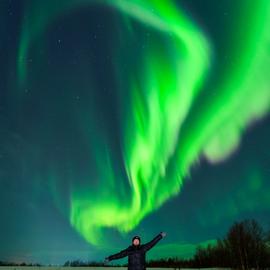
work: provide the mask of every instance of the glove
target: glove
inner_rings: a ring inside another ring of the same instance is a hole
[[[163,238],[166,236],[166,232],[161,232],[162,239]]]

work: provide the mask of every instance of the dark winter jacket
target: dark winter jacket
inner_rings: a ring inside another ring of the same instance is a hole
[[[146,269],[145,262],[145,256],[146,252],[154,246],[158,241],[162,239],[162,236],[160,232],[158,235],[149,242],[148,243],[136,246],[132,244],[127,248],[115,254],[108,257],[109,260],[119,259],[128,256],[128,270],[144,270]]]

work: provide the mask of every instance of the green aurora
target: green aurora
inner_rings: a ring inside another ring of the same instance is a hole
[[[28,0],[24,11],[25,15],[21,30],[17,55],[17,77],[16,86],[18,99],[23,99],[23,90],[31,84],[32,77],[28,74],[28,64],[26,60],[31,50],[46,49],[42,41],[46,33],[58,19],[68,16],[77,9],[92,6],[99,6],[115,11],[116,22],[124,38],[111,43],[112,56],[120,60],[114,62],[115,78],[118,90],[116,94],[121,117],[118,124],[119,144],[121,151],[121,159],[116,162],[116,157],[112,149],[112,139],[97,128],[92,134],[87,132],[87,125],[93,125],[89,109],[87,118],[78,116],[78,122],[88,141],[88,147],[94,152],[99,184],[93,185],[86,177],[80,185],[76,185],[76,178],[67,183],[69,187],[68,200],[65,202],[57,185],[57,174],[53,168],[48,178],[57,206],[69,220],[71,225],[91,244],[98,245],[107,241],[103,236],[103,229],[113,228],[124,234],[132,230],[148,215],[158,209],[171,198],[179,194],[192,167],[204,156],[212,163],[219,162],[228,158],[238,147],[242,136],[250,124],[266,115],[270,108],[270,80],[268,69],[270,62],[269,46],[270,40],[270,4],[269,0],[249,1],[241,1],[241,13],[232,30],[231,37],[238,36],[239,42],[229,45],[233,59],[210,85],[206,81],[215,73],[216,63],[215,45],[197,23],[172,1],[153,0],[149,1],[131,0],[94,1],[88,0],[59,0],[57,5],[52,1],[40,1]],[[145,28],[150,34],[147,39],[147,46],[141,50],[133,46],[134,39],[140,37]],[[94,90],[97,86],[89,71],[90,82],[89,91]],[[253,29],[243,27],[247,20]],[[37,68],[41,68],[46,55],[38,64]],[[130,47],[137,57],[130,57]],[[127,69],[122,68],[129,58]],[[74,178],[78,177],[74,171]]]

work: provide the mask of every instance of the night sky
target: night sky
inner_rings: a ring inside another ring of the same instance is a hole
[[[167,237],[148,253],[148,259],[172,256],[191,257],[197,244],[205,245],[223,237],[233,222],[247,218],[254,218],[266,229],[270,229],[270,138],[270,1],[266,0],[180,0],[131,0],[0,0],[0,7],[0,211],[0,260],[35,262],[56,264],[75,259],[103,261],[105,257],[130,245],[132,236],[139,234],[145,243],[161,231],[167,232]]]

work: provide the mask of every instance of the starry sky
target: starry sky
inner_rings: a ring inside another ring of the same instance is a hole
[[[205,245],[223,237],[233,222],[247,218],[254,218],[266,229],[270,228],[269,214],[270,206],[270,78],[268,69],[270,64],[270,2],[266,0],[224,0],[217,2],[213,0],[148,0],[57,0],[20,0],[1,0],[0,5],[0,185],[0,260],[35,262],[56,264],[75,259],[103,261],[104,257],[127,247],[135,234],[141,235],[142,242],[150,241],[159,231],[167,231],[167,236],[148,255],[148,259],[172,256],[191,257],[197,244]]]

